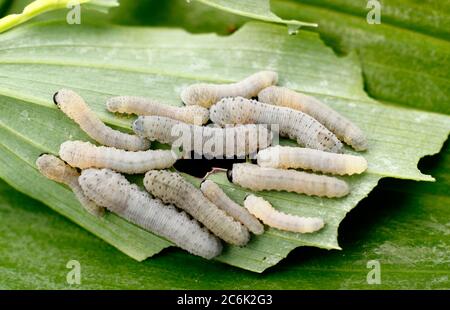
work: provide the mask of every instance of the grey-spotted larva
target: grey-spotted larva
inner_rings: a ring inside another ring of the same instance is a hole
[[[258,100],[265,103],[286,107],[301,111],[311,116],[317,120],[336,135],[341,140],[350,145],[357,151],[362,151],[367,149],[368,144],[364,134],[360,129],[349,120],[325,104],[313,97],[282,87],[272,86],[264,89],[258,94]]]
[[[85,194],[99,205],[104,207],[135,224],[143,228],[167,239],[191,253],[210,259],[220,254],[222,249],[220,241],[199,224],[196,220],[191,219],[185,212],[179,212],[173,205],[164,205],[159,199],[152,199],[148,193],[139,189],[136,185],[130,184],[126,178],[120,174],[108,169],[88,169],[83,171],[79,179],[80,184]]]
[[[286,136],[297,141],[301,145],[310,148],[333,152],[340,152],[342,148],[342,144],[334,134],[312,117],[302,112],[284,107],[280,107],[259,102],[255,100],[250,100],[240,97],[235,98],[225,98],[210,108],[210,117],[213,122],[223,126],[227,124],[278,124],[279,128],[279,132],[281,136]]]
[[[198,154],[204,155],[208,157],[222,157],[243,156],[254,153],[259,149],[267,148],[272,143],[272,134],[265,125],[257,125],[251,124],[240,126],[226,128],[205,126],[205,127],[188,124],[170,118],[155,116],[140,116],[133,124],[133,129],[137,135],[145,137],[152,141],[156,140],[162,143],[171,144],[183,147],[183,152],[187,154],[192,151]]]
[[[127,150],[134,151],[145,150],[149,149],[150,145],[149,141],[137,136],[124,133],[113,129],[105,125],[87,105],[83,99],[73,91],[65,89],[56,92],[53,98],[54,102],[64,113],[78,124],[91,138],[104,145]]]
[[[178,107],[165,104],[143,97],[127,96],[121,96],[108,99],[106,104],[107,108],[110,112],[114,112],[149,116],[151,115],[169,117],[187,123],[198,125],[202,125],[208,122],[209,118],[209,113],[208,109],[196,105],[194,106],[190,106]]]
[[[203,195],[201,191],[178,174],[162,170],[154,170],[146,173],[144,180],[144,186],[151,194],[166,203],[171,203],[179,208],[184,210],[204,225],[218,237],[231,244],[242,246],[249,242],[250,234],[246,228],[212,203]]]
[[[250,76],[239,82],[231,84],[195,84],[188,87],[182,91],[181,96],[182,101],[187,105],[199,105],[208,108],[221,99],[227,97],[233,97],[240,96],[246,98],[251,98],[256,96],[260,90],[277,83],[278,79],[278,73],[271,71],[260,71]]]
[[[242,164],[234,164],[232,168],[227,173],[230,182],[255,191],[269,190],[295,192],[302,194],[333,198],[334,197],[343,197],[349,193],[349,186],[345,181],[332,177],[291,170],[259,167],[258,165],[244,163]]]
[[[47,154],[43,154],[37,159],[36,163],[37,167],[41,174],[48,178],[52,180],[66,185],[71,188],[71,189],[85,210],[94,215],[101,217],[104,213],[104,208],[100,207],[93,202],[85,196],[79,184],[78,180],[79,174],[77,170],[71,167],[63,161],[57,157],[52,155]]]
[[[131,174],[145,173],[150,170],[157,169],[162,169],[171,167],[177,161],[177,156],[174,152],[166,150],[155,150],[139,151],[135,152],[120,150],[112,147],[96,146],[88,142],[76,141],[67,141],[60,145],[59,154],[61,158],[73,167],[77,167],[82,169],[91,168],[108,168],[120,172]]]
[[[344,175],[360,174],[366,170],[368,165],[366,160],[364,157],[345,154],[339,154],[326,152],[312,149],[296,147],[280,146],[279,145],[259,151],[257,155],[257,164],[262,167],[267,167],[285,169],[293,168],[298,169],[298,168],[320,172],[333,174]]]
[[[204,180],[201,185],[201,190],[206,198],[207,198],[218,207],[224,211],[233,218],[241,223],[250,231],[257,235],[263,234],[264,230],[264,226],[251,214],[244,208],[240,206],[235,202],[229,198],[217,184],[209,180]]]
[[[311,233],[319,230],[324,227],[324,222],[322,218],[302,217],[288,214],[278,211],[271,206],[271,204],[262,198],[254,195],[250,195],[245,199],[244,204],[245,208],[252,214],[258,218],[267,225],[281,230],[300,233]]]

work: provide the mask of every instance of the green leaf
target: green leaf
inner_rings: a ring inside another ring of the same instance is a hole
[[[281,260],[294,248],[305,244],[329,249],[338,248],[337,231],[339,224],[348,212],[373,189],[383,176],[419,180],[434,180],[429,176],[421,174],[416,166],[420,157],[438,152],[450,129],[450,120],[448,116],[403,109],[380,104],[368,98],[362,89],[362,81],[358,64],[354,57],[339,58],[312,33],[302,31],[296,36],[287,36],[284,27],[255,23],[249,24],[233,35],[225,38],[212,35],[191,35],[179,30],[81,26],[76,28],[61,24],[41,23],[24,27],[1,36],[0,63],[0,112],[1,144],[0,177],[21,191],[43,202],[134,258],[141,259],[167,247],[168,243],[113,216],[108,216],[104,222],[94,219],[80,209],[72,194],[66,189],[41,177],[34,168],[34,161],[42,151],[56,153],[61,142],[70,139],[88,139],[76,126],[54,107],[51,99],[54,92],[63,87],[70,87],[84,96],[95,111],[108,123],[127,130],[131,122],[131,118],[120,118],[106,112],[104,104],[107,97],[124,94],[150,96],[172,104],[181,104],[178,95],[183,87],[198,80],[217,82],[233,82],[260,69],[271,69],[280,72],[281,84],[319,97],[356,122],[368,135],[371,147],[365,155],[369,162],[369,172],[361,176],[347,178],[354,190],[347,198],[333,200],[286,193],[262,193],[275,207],[290,213],[323,216],[327,224],[324,230],[316,234],[305,235],[281,232],[270,228],[262,237],[255,237],[246,248],[228,247],[218,260],[249,270],[260,272]],[[214,177],[235,200],[243,200],[244,190],[229,185],[222,176]],[[223,50],[228,50],[227,58],[223,57]]]
[[[317,23],[308,23],[295,20],[288,20],[282,19],[277,16],[271,12],[269,0],[248,0],[244,1],[238,0],[188,0],[188,2],[197,1],[215,8],[238,15],[247,17],[263,21],[276,23],[280,23],[292,26],[296,30],[302,26],[317,27]]]
[[[450,5],[448,1],[430,0],[419,3],[415,0],[398,0],[382,1],[381,24],[369,25],[366,20],[367,12],[367,0],[278,0],[272,2],[274,11],[285,18],[294,18],[317,22],[321,25],[317,30],[328,44],[341,53],[356,51],[361,61],[365,80],[365,86],[370,95],[379,99],[411,107],[450,114],[450,75],[450,43],[448,39],[450,30]]]
[[[70,8],[74,6],[74,0],[35,0],[24,8],[22,13],[16,14],[11,14],[0,19],[0,33],[10,29],[23,23],[31,19],[44,13],[65,8]],[[106,12],[107,8],[114,7],[119,5],[117,0],[77,0],[79,5],[83,4],[88,5],[93,8]]]

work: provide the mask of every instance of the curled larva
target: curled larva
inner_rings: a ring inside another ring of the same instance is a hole
[[[96,146],[88,142],[76,141],[67,141],[60,145],[59,156],[71,166],[83,169],[90,168],[108,168],[122,173],[133,174],[144,173],[150,170],[159,169],[163,169],[171,167],[177,161],[177,156],[174,152],[166,150],[152,150],[132,152],[109,147],[100,146]]]
[[[358,127],[349,120],[325,104],[313,97],[282,87],[272,86],[264,89],[258,94],[258,100],[262,102],[278,106],[282,106],[301,111],[311,116],[317,120],[332,132],[340,139],[351,146],[358,151],[362,151],[367,149],[368,144],[364,134],[359,127]]]
[[[193,217],[203,224],[218,237],[231,244],[241,246],[245,245],[249,241],[250,235],[246,228],[212,203],[203,195],[201,191],[178,174],[162,170],[154,170],[146,173],[144,180],[144,186],[151,194],[166,203],[171,203],[187,212]]]
[[[59,183],[69,186],[85,210],[92,214],[96,216],[102,216],[104,213],[104,208],[100,207],[93,202],[85,196],[80,185],[78,181],[79,174],[77,170],[73,168],[57,157],[52,155],[44,154],[37,159],[36,163],[37,167],[41,174],[50,179]]]
[[[301,233],[311,233],[319,230],[324,227],[324,222],[322,218],[302,217],[288,214],[275,210],[271,204],[262,198],[254,195],[249,195],[244,201],[244,207],[252,214],[258,218],[264,223],[269,226],[280,230]]]
[[[55,104],[69,117],[73,120],[93,139],[101,144],[121,149],[133,151],[145,150],[149,149],[150,145],[149,141],[137,136],[124,133],[106,126],[88,106],[80,96],[71,90],[63,89],[54,94],[53,100]]]
[[[159,199],[152,199],[148,193],[139,189],[136,185],[130,184],[126,178],[120,174],[108,169],[88,169],[83,171],[79,179],[80,184],[86,196],[100,205],[148,231],[152,232],[173,242],[178,246],[193,254],[209,259],[221,254],[222,246],[219,240],[205,229],[201,227],[197,221],[192,219],[184,212],[179,212],[173,205],[164,205]]]
[[[246,98],[251,98],[256,96],[260,90],[277,83],[278,79],[278,73],[271,71],[260,71],[246,78],[239,82],[231,84],[195,84],[188,87],[182,91],[181,96],[182,101],[187,105],[199,105],[208,108],[221,99],[227,97],[233,97],[240,96]]]
[[[209,180],[204,180],[201,185],[201,190],[206,198],[207,198],[218,207],[224,211],[236,220],[240,222],[250,231],[257,235],[263,234],[264,230],[264,226],[251,214],[245,209],[229,198],[217,184]]]
[[[295,192],[302,194],[333,198],[346,196],[349,192],[349,186],[345,181],[332,177],[291,170],[259,167],[258,165],[245,163],[241,164],[234,164],[232,168],[227,173],[230,182],[255,191],[269,190]]]
[[[182,146],[184,154],[187,154],[193,151],[198,154],[208,157],[222,158],[225,154],[226,157],[243,156],[256,153],[258,149],[263,149],[269,146],[272,141],[272,133],[268,130],[266,125],[257,125],[251,124],[233,127],[222,128],[220,127],[200,126],[188,124],[170,118],[155,116],[140,116],[133,124],[133,129],[136,134],[147,138],[152,141],[156,140],[162,143],[171,144],[178,147]]]
[[[210,108],[210,117],[213,122],[223,126],[227,124],[277,124],[279,127],[279,134],[296,140],[298,144],[310,148],[333,152],[340,152],[342,148],[342,144],[334,134],[312,117],[302,112],[284,107],[280,107],[259,102],[255,100],[250,100],[240,97],[235,98],[224,98]]]
[[[122,96],[118,97],[109,98],[106,104],[107,108],[110,112],[114,112],[149,116],[151,115],[168,117],[188,123],[198,125],[202,125],[207,123],[209,119],[209,113],[208,109],[196,105],[194,106],[190,106],[178,107],[160,103],[144,97],[126,96]]]
[[[366,159],[361,156],[357,156],[346,154],[339,154],[326,152],[318,150],[297,147],[281,146],[275,146],[259,151],[257,155],[257,162],[259,166],[284,169],[288,169],[290,168],[310,170],[319,172],[342,175],[349,175],[362,173],[366,170],[368,165]]]

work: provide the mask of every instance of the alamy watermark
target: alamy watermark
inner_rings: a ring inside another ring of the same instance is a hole
[[[66,276],[66,280],[67,284],[72,285],[80,285],[81,283],[81,264],[76,260],[71,260],[67,262],[66,267],[66,268],[70,269]]]
[[[366,281],[367,279],[367,284],[372,285],[377,285],[381,284],[381,266],[379,261],[377,260],[371,260],[367,262],[366,267],[371,270],[367,273]]]
[[[366,8],[370,10],[367,15],[366,19],[368,24],[374,25],[375,24],[381,24],[381,10],[382,6],[379,0],[369,0],[367,3]]]
[[[70,25],[80,25],[81,23],[81,8],[80,1],[78,0],[73,0],[68,2],[67,7],[69,11],[66,16],[66,22]]]

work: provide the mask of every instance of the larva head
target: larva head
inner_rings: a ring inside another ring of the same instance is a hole
[[[280,154],[281,150],[280,146],[275,146],[262,150],[260,150],[257,155],[257,164],[262,167],[277,167],[279,166],[280,158]]]
[[[144,117],[142,116],[140,116],[133,122],[132,127],[133,131],[139,136],[143,136],[144,134]]]
[[[347,144],[349,144],[357,151],[364,151],[368,149],[368,142],[364,134],[358,127],[354,126],[353,127],[351,134],[346,136],[351,137]]]
[[[66,89],[62,89],[54,94],[53,99],[54,102],[57,106],[59,108],[70,117],[72,118],[75,114],[79,113],[80,109],[85,108],[86,104],[82,97],[78,95],[78,94],[71,90]]]
[[[228,169],[226,175],[227,173],[227,178],[230,183],[233,183],[233,174],[232,169]]]
[[[187,105],[197,105],[201,106],[205,108],[209,108],[214,102],[216,98],[212,98],[210,90],[210,85],[206,84],[197,84],[189,86],[182,91],[180,96],[182,101]]]
[[[50,179],[60,183],[67,183],[69,177],[78,177],[79,173],[75,169],[71,167],[62,160],[56,156],[47,154],[43,154],[36,160],[36,165],[41,174]]]
[[[364,157],[360,156],[347,155],[349,159],[346,162],[346,168],[347,174],[351,175],[354,174],[360,174],[367,170],[368,166],[368,162],[367,161]]]
[[[279,87],[274,86],[270,86],[265,88],[258,93],[258,101],[265,103],[276,103],[277,101],[278,100],[273,100],[277,97],[276,94],[276,89]]]

